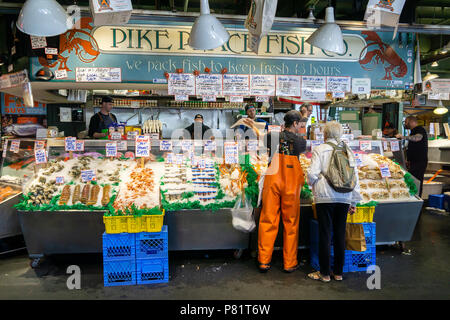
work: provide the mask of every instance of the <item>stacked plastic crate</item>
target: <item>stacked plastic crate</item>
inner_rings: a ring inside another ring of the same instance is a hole
[[[135,234],[131,233],[110,234],[104,233],[103,236],[103,254],[104,276],[104,286],[109,286],[132,285],[136,284],[136,238]]]
[[[366,271],[369,266],[376,264],[376,224],[372,222],[368,223],[360,223],[363,225],[366,242],[366,251],[361,252],[348,250],[345,251],[345,261],[343,271],[344,273],[353,272]],[[320,270],[318,254],[319,254],[319,233],[317,220],[311,219],[310,238],[310,251],[311,265],[315,270]],[[333,241],[332,241],[330,253],[330,265],[333,266],[334,260]]]

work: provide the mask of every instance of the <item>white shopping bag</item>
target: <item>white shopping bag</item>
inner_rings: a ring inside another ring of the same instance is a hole
[[[248,44],[250,49],[257,54],[259,50],[259,45],[262,38],[263,37],[268,34],[271,29],[274,19],[276,12],[277,4],[277,0],[252,0],[250,9],[247,18],[245,22],[245,26],[249,31]]]
[[[256,226],[253,215],[253,208],[249,199],[245,199],[243,200],[241,196],[239,196],[234,207],[231,211],[232,211],[232,224],[234,228],[240,231],[248,233],[253,231]]]

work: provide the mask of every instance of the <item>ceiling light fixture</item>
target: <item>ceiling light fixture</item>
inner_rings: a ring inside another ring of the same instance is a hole
[[[444,107],[441,100],[439,100],[439,102],[438,107],[433,110],[433,114],[434,113],[438,115],[442,115],[447,113],[448,112],[448,108]]]
[[[424,82],[430,80],[435,79],[439,77],[439,75],[435,74],[430,74],[432,73],[428,72],[427,73],[423,79]]]
[[[436,61],[434,61],[431,65],[431,67],[437,67],[438,66],[438,62]]]
[[[55,0],[27,0],[21,10],[16,25],[19,30],[26,34],[34,36],[43,36],[47,37],[56,36],[64,33],[71,27],[70,24],[71,19],[64,8]]]
[[[216,17],[210,14],[210,12],[208,0],[201,0],[200,5],[200,15],[195,21],[192,27],[188,43],[190,47],[200,50],[209,50],[217,48],[221,46],[229,40],[230,36],[228,32],[221,23]]]
[[[331,52],[339,54],[344,54],[346,50],[341,29],[335,22],[334,15],[334,8],[330,6],[326,8],[325,23],[316,30],[306,41],[309,44],[318,48]]]
[[[314,20],[317,18],[315,18],[313,13],[313,9],[312,6],[309,10],[309,17],[308,15],[307,20]]]

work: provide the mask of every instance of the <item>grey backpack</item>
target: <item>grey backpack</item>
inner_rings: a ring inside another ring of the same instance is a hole
[[[342,147],[333,143],[327,142],[333,149],[329,165],[327,171],[324,175],[327,181],[330,185],[336,192],[343,193],[347,193],[353,191],[356,185],[357,180],[356,175],[356,171],[355,166],[351,166],[349,157],[347,152],[352,152],[344,142]]]

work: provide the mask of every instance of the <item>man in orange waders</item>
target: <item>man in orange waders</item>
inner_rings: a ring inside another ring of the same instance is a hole
[[[304,175],[298,157],[306,148],[306,140],[299,136],[297,133],[300,126],[301,115],[298,111],[292,110],[287,112],[284,118],[285,124],[285,129],[279,135],[279,140],[271,144],[272,140],[272,133],[268,135],[267,144],[269,151],[276,151],[271,161],[265,177],[262,194],[262,209],[259,223],[258,246],[258,254],[259,268],[261,272],[265,272],[269,270],[276,237],[277,238],[280,215],[283,222],[284,230],[283,237],[284,241],[283,246],[284,271],[289,272],[294,272],[298,267],[297,255],[298,245],[298,237],[300,210],[300,194],[304,181]]]

